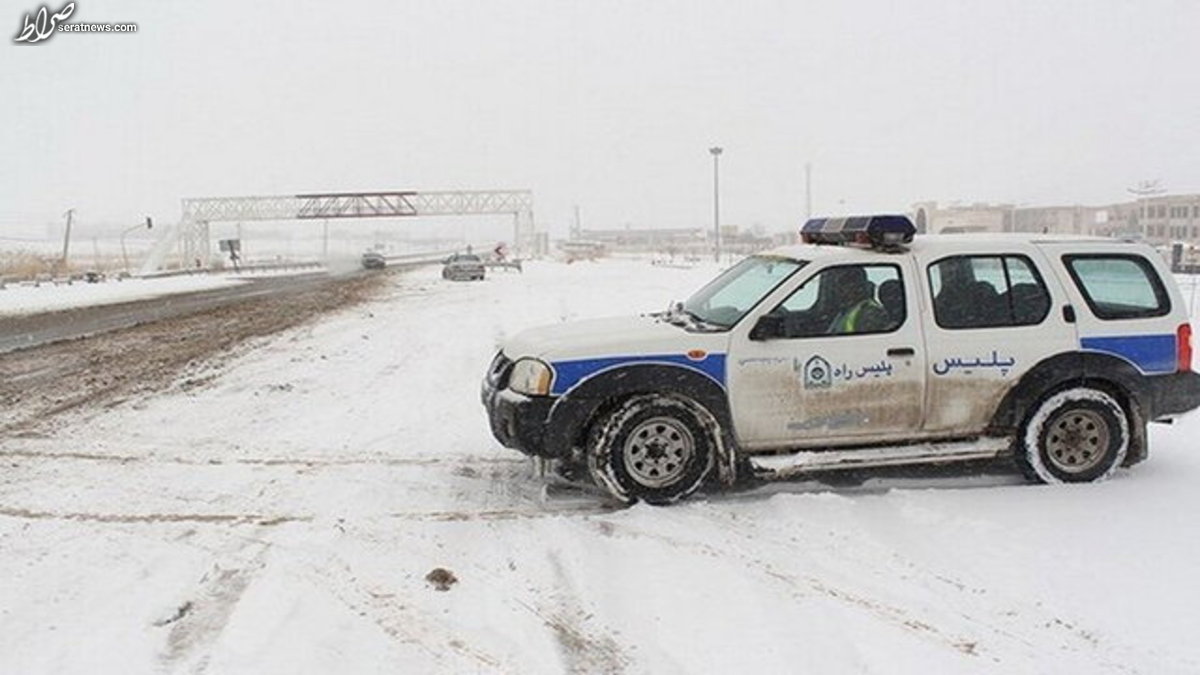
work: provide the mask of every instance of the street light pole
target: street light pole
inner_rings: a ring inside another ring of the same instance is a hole
[[[64,272],[67,270],[70,238],[73,216],[75,212],[75,208],[70,208],[63,214],[66,218],[66,224],[61,261]]]
[[[125,240],[126,235],[130,232],[142,228],[143,224],[140,223],[122,231],[120,237],[121,249],[125,274],[128,275],[129,271],[129,264]],[[152,217],[146,216],[144,223],[145,229],[152,229]]]
[[[714,260],[719,263],[720,259],[721,247],[720,225],[719,218],[719,157],[724,149],[718,146],[713,146],[709,150],[714,160]]]

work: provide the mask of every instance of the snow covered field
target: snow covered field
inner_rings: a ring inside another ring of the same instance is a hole
[[[1189,673],[1200,672],[1200,563],[1200,454],[1195,443],[1200,417],[1192,415],[1173,427],[1153,426],[1151,460],[1100,485],[1032,487],[1009,475],[871,481],[859,489],[834,490],[815,483],[790,483],[741,494],[702,495],[676,507],[610,510],[589,495],[557,495],[543,502],[528,463],[490,438],[477,390],[497,338],[538,323],[662,308],[703,284],[714,270],[653,267],[643,261],[530,265],[523,274],[497,272],[480,284],[442,282],[435,268],[395,277],[388,296],[305,328],[259,341],[220,367],[214,382],[88,415],[47,438],[0,439],[0,673],[738,672]],[[458,582],[440,593],[424,577],[437,566],[452,571]]]
[[[52,283],[44,283],[38,286],[28,285],[9,285],[0,291],[0,317],[62,310],[88,306],[122,303],[154,297],[222,288],[245,282],[237,278],[227,275],[197,275],[156,278],[131,278],[118,281],[114,279],[94,284],[77,281],[69,285],[56,285]]]

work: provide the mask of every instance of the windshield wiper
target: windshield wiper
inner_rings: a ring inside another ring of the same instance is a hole
[[[673,325],[692,330],[709,331],[727,330],[729,326],[713,322],[690,310],[684,308],[683,302],[675,302],[670,304],[667,310],[651,315]]]
[[[687,318],[681,314],[682,310],[682,303],[674,302],[669,304],[668,308],[664,311],[652,314],[653,317],[671,324],[679,326],[687,326]]]
[[[689,319],[697,328],[707,330],[723,330],[729,327],[709,320],[692,311],[685,309],[682,305],[678,305],[678,312]]]

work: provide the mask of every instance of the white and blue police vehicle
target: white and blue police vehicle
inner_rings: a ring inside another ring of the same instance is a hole
[[[581,468],[619,500],[667,503],[687,496],[707,481],[727,487],[742,477],[777,478],[835,470],[1013,457],[1029,479],[1047,483],[1095,481],[1147,458],[1147,422],[1169,420],[1200,405],[1200,376],[1192,372],[1192,330],[1186,306],[1161,257],[1146,245],[1110,239],[1039,235],[919,235],[906,216],[811,219],[800,231],[804,243],[746,257],[669,312],[568,323],[526,330],[501,345],[481,388],[493,433],[502,444],[530,455]]]

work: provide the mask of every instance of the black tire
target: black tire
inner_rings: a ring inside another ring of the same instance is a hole
[[[690,496],[713,470],[716,444],[717,423],[710,413],[697,403],[682,397],[652,394],[634,396],[624,401],[606,417],[597,423],[589,437],[588,466],[595,482],[606,489],[617,499],[626,503],[641,501],[657,505],[668,504]]]
[[[1029,414],[1020,432],[1016,457],[1018,465],[1030,480],[1044,483],[1089,482],[1107,479],[1124,461],[1130,443],[1129,417],[1118,401],[1110,393],[1091,387],[1079,386],[1052,393],[1042,400]]]

